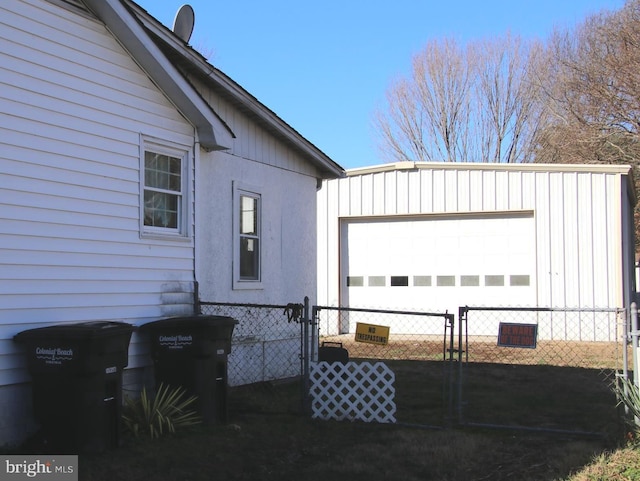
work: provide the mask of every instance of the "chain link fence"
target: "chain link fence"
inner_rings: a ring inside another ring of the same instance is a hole
[[[395,374],[395,389],[396,421],[402,423],[440,427],[450,424],[453,412],[454,348],[454,315],[443,313],[313,306],[313,318],[318,330],[319,361],[325,360],[329,361],[340,360],[340,353],[331,354],[333,350],[339,350],[346,353],[350,362],[383,361]]]
[[[616,408],[617,402],[613,388],[618,376],[626,376],[630,353],[627,341],[627,320],[623,309],[577,309],[482,307],[460,307],[457,353],[460,359],[457,400],[458,421],[462,424],[598,433],[609,433],[619,425],[619,414]]]
[[[200,301],[199,310],[202,315],[218,315],[232,317],[238,321],[232,336],[232,349],[228,357],[229,411],[284,412],[301,411],[303,407],[303,384],[302,380],[303,366],[301,356],[304,324],[301,320],[305,305],[298,303],[281,305],[222,303]]]
[[[232,350],[228,358],[229,411],[258,413],[271,412],[310,412],[310,364],[316,361],[370,363],[382,362],[394,372],[395,422],[431,427],[457,425],[539,430],[578,434],[610,434],[622,425],[613,388],[619,377],[629,377],[628,367],[633,356],[627,338],[629,334],[626,311],[618,309],[576,309],[460,307],[457,325],[454,314],[320,306],[309,307],[305,304],[268,305],[201,302],[199,309],[202,314],[231,316],[238,321],[232,340]]]

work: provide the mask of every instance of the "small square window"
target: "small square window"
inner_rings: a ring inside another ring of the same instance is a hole
[[[480,277],[477,275],[462,275],[461,278],[461,286],[465,286],[472,287],[479,286],[480,282]]]
[[[441,276],[437,276],[436,280],[437,286],[444,287],[451,287],[456,285],[455,280],[455,276],[448,275],[445,275]]]
[[[414,276],[413,279],[413,285],[422,287],[423,286],[430,286],[432,285],[432,281],[431,276]]]
[[[511,275],[510,278],[510,286],[530,286],[530,276],[528,275]]]
[[[504,276],[502,275],[489,275],[485,276],[485,286],[490,287],[495,287],[504,286]]]
[[[368,279],[368,286],[373,287],[382,287],[386,285],[386,280],[385,276],[369,276]]]
[[[391,276],[390,283],[391,286],[408,286],[408,276]]]
[[[363,276],[347,276],[347,286],[352,287],[362,287],[364,284],[364,280]]]

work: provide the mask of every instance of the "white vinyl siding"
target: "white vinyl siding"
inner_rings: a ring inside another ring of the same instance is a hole
[[[193,298],[193,240],[180,243],[140,238],[140,133],[193,149],[195,131],[122,48],[100,22],[42,0],[18,0],[0,3],[0,224],[0,386],[29,380],[21,352],[11,338],[20,331],[51,324],[92,320],[122,321],[138,324],[170,315],[191,313]],[[135,367],[141,363],[135,334],[128,366]],[[189,171],[188,198],[193,199],[193,174]],[[192,208],[186,221],[192,230]]]
[[[214,93],[202,84],[198,78],[189,78],[203,97],[224,120],[236,137],[231,147],[227,152],[237,158],[256,161],[264,165],[316,178],[320,176],[316,168],[305,157],[289,146],[279,137],[256,122],[255,118],[246,113],[246,108],[240,108],[232,102]]]

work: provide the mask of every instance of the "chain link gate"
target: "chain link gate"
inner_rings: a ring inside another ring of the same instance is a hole
[[[340,356],[326,356],[333,349],[340,349],[348,355],[349,369],[331,372],[320,381],[323,385],[316,393],[315,403],[321,403],[320,410],[328,406],[342,412],[347,419],[382,418],[384,422],[393,422],[434,427],[444,427],[452,424],[454,411],[453,397],[456,359],[454,341],[454,315],[445,313],[318,306],[312,306],[311,347],[310,360],[340,361]],[[396,410],[393,417],[382,415],[384,400],[381,393],[376,394],[375,388],[378,381],[393,395]],[[350,377],[352,386],[340,385],[328,388],[327,384],[332,377]],[[338,401],[332,401],[327,397],[338,395]],[[368,416],[362,409],[368,409],[373,412]],[[309,392],[314,393],[313,386],[309,386]],[[351,399],[346,399],[347,388]],[[388,385],[392,380],[393,388],[389,389]],[[361,374],[366,378],[356,379]],[[319,338],[313,338],[316,331]],[[373,387],[374,392],[366,392]]]
[[[258,413],[289,412],[302,412],[303,402],[306,397],[304,378],[305,353],[308,349],[304,342],[308,337],[308,299],[303,303],[292,303],[280,305],[212,302],[198,301],[198,313],[206,315],[221,315],[231,317],[239,321],[233,332],[231,352],[228,357],[229,403],[230,410]]]
[[[619,429],[620,419],[614,387],[618,376],[626,376],[629,353],[627,342],[627,320],[623,309],[585,309],[490,307],[461,307],[459,312],[458,349],[460,360],[457,387],[458,424],[464,425],[586,434],[612,434]]]

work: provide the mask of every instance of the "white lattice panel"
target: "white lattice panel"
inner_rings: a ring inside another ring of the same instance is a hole
[[[367,362],[328,363],[323,361],[318,363],[311,363],[310,376],[310,392],[312,403],[312,415],[314,419],[358,420],[368,422],[394,423],[395,419],[396,406],[394,401],[395,391],[395,374],[382,362],[371,363]]]

